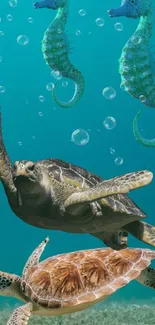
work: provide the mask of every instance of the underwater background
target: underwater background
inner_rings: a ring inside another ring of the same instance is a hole
[[[139,125],[143,136],[153,138],[155,134],[155,110],[144,106],[138,101],[132,98],[120,88],[120,76],[118,72],[118,61],[123,47],[138,25],[138,19],[116,18],[110,19],[107,12],[108,9],[120,6],[120,0],[99,1],[79,0],[70,0],[67,30],[71,48],[69,56],[70,60],[83,75],[85,80],[85,91],[77,105],[71,108],[62,108],[56,105],[49,90],[49,83],[55,82],[50,69],[45,63],[41,50],[41,41],[45,31],[56,15],[56,11],[46,9],[38,10],[33,9],[33,1],[15,0],[8,1],[1,0],[0,7],[0,103],[2,107],[3,131],[5,144],[12,161],[23,159],[38,160],[49,158],[58,158],[80,166],[105,178],[109,178],[125,173],[142,169],[148,169],[155,174],[155,149],[144,147],[137,142],[132,131],[132,125],[133,119],[139,109],[143,108]],[[74,235],[57,231],[39,229],[26,224],[15,216],[9,206],[2,186],[0,186],[0,243],[1,247],[0,270],[15,273],[20,275],[27,259],[34,248],[49,234],[50,242],[43,254],[43,258],[60,253],[89,248],[102,247],[102,242],[89,235]],[[108,301],[124,301],[128,303],[139,300],[151,300],[154,296],[154,291],[133,281],[127,286],[114,294]],[[155,180],[150,185],[132,192],[130,196],[147,215],[149,223],[155,224],[155,211],[154,204]],[[72,97],[74,86],[73,82],[59,80],[58,87],[58,97],[63,100],[67,100]],[[112,87],[117,93],[111,101],[103,96],[102,92],[105,87]],[[80,145],[78,136],[71,134],[78,129],[85,129],[84,140],[90,140],[84,145]],[[148,246],[129,236],[129,247],[146,247]],[[116,123],[111,129],[107,129],[104,122],[108,116],[114,117]],[[0,297],[0,305],[14,305],[17,301],[13,299]],[[152,44],[155,37],[155,32],[152,36]]]

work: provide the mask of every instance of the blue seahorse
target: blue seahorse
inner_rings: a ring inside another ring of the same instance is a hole
[[[129,18],[140,18],[138,26],[136,30],[132,36],[127,42],[123,48],[121,56],[119,60],[119,70],[121,77],[121,83],[125,88],[125,89],[131,96],[140,100],[144,105],[155,108],[155,92],[154,73],[152,65],[152,61],[149,44],[152,33],[153,21],[152,4],[152,0],[123,0],[121,7],[116,9],[112,9],[108,11],[110,17],[114,17],[125,16]],[[140,143],[146,146],[153,147],[155,146],[155,139],[149,140],[142,137],[139,132],[137,123],[140,113],[139,111],[134,120],[133,125],[133,131],[136,138]]]
[[[43,56],[46,62],[50,67],[53,71],[58,71],[61,76],[73,80],[75,84],[75,91],[73,96],[71,100],[67,102],[63,102],[58,99],[56,95],[56,83],[52,90],[52,94],[54,99],[59,106],[67,108],[67,107],[71,107],[77,103],[80,99],[83,93],[84,89],[84,79],[80,71],[78,70],[70,63],[68,55],[68,43],[66,40],[65,28],[67,23],[68,11],[68,0],[42,0],[44,1],[34,3],[34,8],[47,8],[55,10],[59,10],[58,11],[55,18],[49,26],[45,32],[42,42],[42,48]]]

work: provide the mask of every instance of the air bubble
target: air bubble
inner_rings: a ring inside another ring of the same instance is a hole
[[[25,35],[19,35],[17,38],[17,40],[18,44],[22,46],[26,46],[27,45],[29,41],[27,36]]]
[[[86,11],[84,9],[80,9],[82,10],[79,10],[79,15],[81,16],[85,16],[86,15]]]
[[[39,97],[39,101],[42,102],[46,101],[45,100],[44,96],[40,95]]]
[[[28,21],[29,23],[33,23],[33,18],[32,17],[28,17]]]
[[[5,91],[5,87],[4,86],[0,86],[0,94],[4,93]]]
[[[74,131],[71,136],[71,141],[75,143],[76,145],[81,146],[82,146],[86,145],[89,141],[89,135],[87,131],[83,129],[78,129]]]
[[[79,30],[76,31],[76,36],[80,36],[81,35],[81,31]]]
[[[112,87],[106,87],[102,90],[102,94],[106,99],[111,100],[115,98],[116,94],[116,92],[114,88]]]
[[[117,157],[117,159],[116,157],[114,161],[116,165],[122,165],[123,163],[123,158],[119,157]]]
[[[54,83],[50,82],[47,84],[46,83],[46,88],[48,91],[52,91],[52,90],[54,87]]]
[[[16,0],[10,0],[9,3],[10,7],[16,7],[18,3],[18,1]]]
[[[114,24],[114,27],[117,32],[121,32],[123,29],[123,24],[120,22],[118,22]]]
[[[13,19],[13,16],[10,14],[7,15],[7,19],[10,23]]]
[[[103,124],[106,129],[110,130],[114,129],[116,125],[116,121],[114,117],[109,116],[104,120]]]
[[[105,24],[105,22],[103,18],[97,18],[95,21],[97,26],[99,27],[103,27]]]

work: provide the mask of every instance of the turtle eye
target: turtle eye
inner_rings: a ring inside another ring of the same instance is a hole
[[[134,4],[135,2],[135,0],[130,0],[131,4]]]

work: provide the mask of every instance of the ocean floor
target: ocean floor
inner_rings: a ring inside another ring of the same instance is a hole
[[[100,325],[98,324],[107,325],[150,325],[155,324],[155,299],[150,301],[145,301],[130,303],[125,303],[120,301],[120,303],[104,303],[99,305],[99,307],[91,308],[84,311],[68,315],[61,316],[57,317],[44,317],[32,316],[29,321],[28,325],[81,325],[85,324],[90,325]],[[13,309],[7,305],[5,309],[3,306],[0,310],[0,325],[5,325]]]

